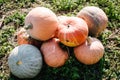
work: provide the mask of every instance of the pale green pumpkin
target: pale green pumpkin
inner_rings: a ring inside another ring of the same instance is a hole
[[[42,56],[40,52],[37,48],[32,45],[28,44],[24,44],[19,46],[18,46],[13,49],[10,54],[8,58],[8,65],[12,74],[20,78],[32,78],[36,76],[40,71],[42,67]]]

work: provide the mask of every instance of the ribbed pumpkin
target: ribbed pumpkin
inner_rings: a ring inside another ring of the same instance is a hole
[[[32,38],[43,41],[47,40],[53,37],[55,33],[55,32],[57,29],[58,25],[58,21],[57,17],[54,12],[53,13],[50,9],[43,7],[37,7],[33,9],[27,14],[27,15],[25,19],[25,26],[27,30],[27,31]]]
[[[42,57],[40,52],[39,49],[38,49],[35,47],[29,44],[24,44],[19,46],[18,46],[13,49],[10,54],[8,58],[8,65],[10,69],[11,73],[19,78],[32,78],[36,76],[40,71],[42,67]]]
[[[89,30],[89,34],[90,36],[94,36],[97,37],[107,26],[108,20],[107,16],[103,10],[98,7],[92,6],[87,6],[85,7],[81,10],[80,11],[77,15],[79,18],[83,18],[87,23]]]
[[[54,38],[50,40],[45,42],[41,45],[41,49],[40,50],[42,51],[44,58],[45,61],[48,66],[54,67],[58,67],[63,66],[68,58],[68,54],[67,51],[62,50],[60,46],[59,45],[60,42],[59,39]]]
[[[100,41],[101,40],[96,39],[98,38],[89,37],[87,41],[83,44],[79,46],[74,48],[74,52],[75,56],[78,60],[79,61],[83,63],[83,64],[90,65],[97,63],[103,56],[104,54],[104,47]]]
[[[79,45],[85,42],[88,35],[88,27],[86,23],[83,19],[76,17],[61,16],[58,17],[59,22],[59,26],[57,34],[57,37],[60,39],[61,43],[62,43],[67,46],[72,47],[78,46]]]

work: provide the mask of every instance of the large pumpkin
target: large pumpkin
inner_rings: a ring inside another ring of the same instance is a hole
[[[8,65],[12,74],[20,78],[32,78],[36,76],[40,71],[42,67],[42,57],[40,52],[39,49],[38,49],[35,47],[31,45],[27,44],[23,44],[23,45],[18,46],[13,49],[10,54],[8,58]]]
[[[104,47],[100,41],[98,39],[89,37],[87,41],[83,44],[74,48],[74,53],[76,58],[81,62],[87,65],[95,64],[96,63],[103,57],[104,51]]]
[[[58,24],[58,20],[54,12],[53,13],[50,9],[43,7],[37,7],[33,9],[27,14],[27,15],[25,19],[25,26],[27,30],[27,31],[31,37],[35,39],[44,41],[49,39],[53,37],[55,33],[55,32],[57,29]]]
[[[76,17],[71,17],[63,16],[59,16],[58,18],[59,22],[59,26],[57,36],[60,40],[61,42],[62,43],[67,46],[72,47],[78,46],[79,45],[85,42],[86,39],[88,35],[88,27],[86,23],[83,19]]]
[[[89,30],[89,35],[97,37],[107,26],[108,20],[107,16],[103,10],[98,7],[92,6],[88,6],[86,7],[85,7],[81,10],[80,11],[77,15],[79,18],[82,18],[87,22]]]
[[[54,38],[48,41],[43,43],[40,50],[42,51],[44,58],[45,61],[47,65],[51,66],[52,67],[58,67],[63,66],[68,58],[68,54],[67,51],[62,50],[60,46],[59,45],[60,42],[59,39]]]

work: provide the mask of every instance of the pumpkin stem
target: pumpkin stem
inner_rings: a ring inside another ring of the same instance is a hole
[[[16,61],[18,62],[15,64],[20,65],[22,64],[22,61]]]
[[[24,39],[28,40],[30,37],[30,35],[26,32],[23,36]]]
[[[92,41],[91,42],[91,37],[87,37],[87,42],[89,46],[91,45]]]
[[[71,25],[66,26],[69,28],[70,26]]]
[[[28,29],[32,29],[33,27],[33,26],[30,22],[30,24],[24,26],[26,30],[27,29],[28,31]]]
[[[66,47],[67,53],[68,51],[68,56],[70,56],[70,52],[68,47]]]

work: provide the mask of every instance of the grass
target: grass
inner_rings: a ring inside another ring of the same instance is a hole
[[[24,19],[30,8],[32,8],[38,6],[43,6],[48,8],[52,10],[57,14],[55,15],[60,15],[75,16],[83,7],[91,5],[92,6],[97,6],[104,10],[108,17],[109,21],[108,25],[106,29],[98,38],[102,42],[105,47],[105,53],[103,58],[97,63],[93,65],[85,65],[77,61],[73,54],[72,47],[70,53],[70,57],[68,61],[67,61],[65,65],[59,68],[52,68],[48,66],[44,63],[41,72],[34,78],[29,80],[79,80],[119,80],[120,78],[120,14],[120,1],[118,0],[44,0],[40,1],[36,0],[11,0],[13,1],[7,0],[0,0],[0,13],[1,14],[6,16],[2,27],[0,30],[0,80],[21,80],[11,74],[8,67],[7,62],[7,57],[12,49],[16,46],[17,46],[16,42],[15,33],[19,27],[25,26],[24,25]],[[25,11],[20,10],[22,9],[25,9]],[[0,15],[0,19],[2,16]],[[29,79],[25,79],[23,80],[27,80]]]

